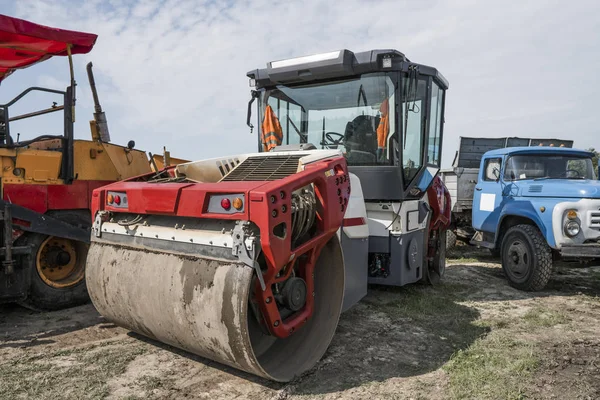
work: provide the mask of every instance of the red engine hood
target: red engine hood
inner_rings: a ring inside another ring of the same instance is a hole
[[[38,62],[46,60],[53,56],[67,56],[67,46],[71,44],[71,54],[85,54],[92,50],[98,36],[94,34],[58,29],[37,24],[24,20],[6,16],[0,14],[0,82],[16,70],[26,68]]]

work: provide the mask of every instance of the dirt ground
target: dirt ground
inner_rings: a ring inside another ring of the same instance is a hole
[[[520,292],[508,286],[498,261],[481,251],[463,247],[452,254],[443,284],[433,288],[421,285],[399,288],[371,287],[366,298],[342,316],[338,330],[326,355],[312,370],[289,384],[274,384],[143,338],[105,321],[91,304],[54,313],[38,313],[16,306],[0,306],[0,399],[77,399],[92,398],[129,399],[422,399],[472,398],[483,399],[594,399],[600,396],[600,267],[565,264],[558,266],[547,289],[535,294]]]

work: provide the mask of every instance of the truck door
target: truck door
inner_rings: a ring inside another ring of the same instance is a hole
[[[473,200],[472,221],[473,228],[479,231],[488,232],[495,232],[499,218],[500,206],[502,199],[501,171],[502,169],[502,158],[498,157],[483,159],[479,173],[478,182],[475,188]]]

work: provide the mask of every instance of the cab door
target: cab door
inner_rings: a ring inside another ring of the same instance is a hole
[[[495,232],[499,221],[500,207],[503,198],[502,193],[501,175],[502,171],[502,163],[503,159],[500,157],[490,157],[482,160],[478,181],[474,191],[472,215],[472,225],[475,230],[486,232]]]

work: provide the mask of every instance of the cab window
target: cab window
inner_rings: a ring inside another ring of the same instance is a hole
[[[270,105],[278,119],[283,133],[283,144],[310,143],[321,149],[341,149],[345,154],[349,165],[354,166],[395,165],[399,160],[394,150],[398,148],[396,110],[395,74],[371,73],[359,77],[328,82],[302,85],[278,85],[261,93],[260,104]],[[409,124],[412,130],[419,123],[420,117],[416,116]]]
[[[425,125],[423,116],[426,112],[427,88],[427,83],[425,79],[416,79],[406,76],[403,80],[403,93],[401,110],[402,114],[401,120],[403,125],[404,135],[404,140],[400,141],[402,148],[402,157],[405,186],[408,186],[416,176],[423,165],[423,158]]]
[[[434,82],[432,83],[431,98],[431,107],[429,131],[428,152],[427,161],[429,165],[440,166],[441,140],[441,135],[442,113],[443,109],[442,104],[444,91]]]
[[[500,176],[501,163],[502,159],[500,158],[494,158],[485,160],[484,173],[484,181],[496,181]]]
[[[280,123],[283,136],[283,142],[287,144],[297,144],[303,142],[301,130],[302,116],[302,110],[300,106],[291,102],[275,97],[268,97],[267,104],[271,107]]]

